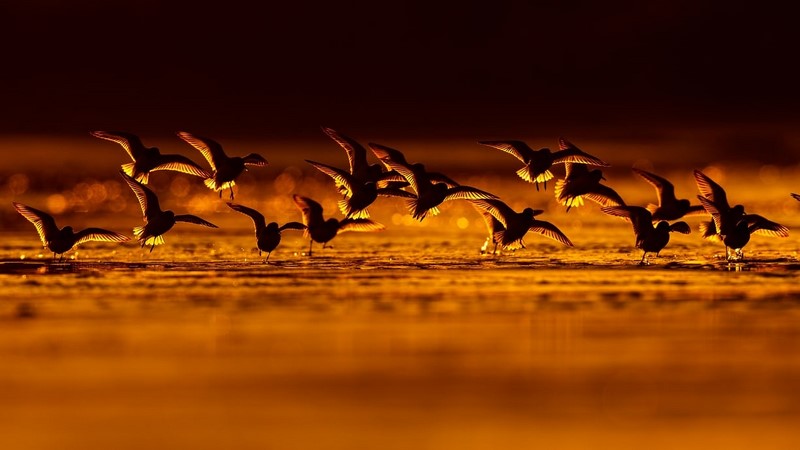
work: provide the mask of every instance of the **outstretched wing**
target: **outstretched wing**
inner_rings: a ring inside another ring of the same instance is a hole
[[[377,144],[370,143],[369,146],[378,159],[382,162],[387,169],[395,171],[403,177],[411,186],[414,191],[418,193],[418,184],[414,170],[411,165],[409,165],[404,156],[400,151],[384,146]]]
[[[353,188],[355,181],[352,176],[352,175],[343,170],[321,163],[309,160],[304,160],[308,163],[323,173],[329,176],[334,180],[337,187],[344,187],[346,191],[344,194],[346,198],[350,198],[353,194]]]
[[[293,199],[296,205],[301,211],[303,215],[303,223],[306,225],[316,222],[321,222],[323,219],[323,209],[319,203],[307,197],[296,195],[293,195]]]
[[[747,221],[750,233],[755,233],[761,235],[775,237],[788,237],[789,233],[789,229],[785,226],[769,220],[759,215],[753,214],[746,214],[743,219]]]
[[[385,229],[385,225],[372,221],[371,219],[345,219],[339,222],[339,226],[337,234],[344,232],[351,231],[365,232],[380,231]]]
[[[457,186],[448,188],[447,193],[443,201],[462,199],[470,200],[493,199],[499,199],[495,195],[470,186]]]
[[[219,143],[211,139],[197,136],[187,132],[177,132],[178,137],[188,143],[201,152],[210,165],[212,170],[216,170],[219,163],[227,158],[227,156]]]
[[[610,167],[610,164],[594,156],[584,152],[577,148],[578,147],[571,146],[553,153],[553,164],[566,163],[573,163],[605,167]]]
[[[624,200],[619,195],[616,191],[609,187],[598,183],[597,185],[593,186],[591,190],[585,194],[587,198],[603,206],[624,206],[625,204]]]
[[[262,229],[266,227],[266,222],[264,216],[260,213],[254,209],[242,205],[229,202],[225,203],[232,209],[248,216],[253,220],[254,224],[256,230]]]
[[[715,203],[711,200],[699,194],[697,197],[701,203],[707,213],[711,215],[717,230],[721,230],[721,214],[719,209]]]
[[[483,199],[481,200],[472,200],[472,204],[489,213],[494,217],[502,224],[504,228],[508,226],[508,220],[516,214],[515,211],[502,201],[498,199]]]
[[[160,156],[158,159],[158,165],[150,171],[162,171],[166,170],[179,172],[204,178],[208,178],[212,175],[188,158],[182,155],[174,154],[166,154]]]
[[[639,169],[633,168],[633,172],[641,177],[651,185],[654,187],[657,193],[658,204],[659,206],[663,205],[663,199],[668,199],[668,201],[673,202],[676,200],[674,190],[674,185],[664,178],[649,172]]]
[[[58,233],[59,230],[52,216],[42,211],[17,202],[12,202],[12,204],[19,213],[35,226],[43,245],[47,245],[47,243],[51,237]]]
[[[445,184],[449,188],[459,186],[459,183],[450,178],[443,174],[438,172],[427,172],[428,179],[432,183],[441,183]]]
[[[129,176],[122,171],[119,171],[123,178],[135,194],[138,200],[144,216],[150,218],[153,213],[160,212],[160,206],[157,197],[154,192]]]
[[[388,187],[386,188],[381,188],[377,189],[377,195],[384,197],[392,197],[407,198],[412,199],[417,197],[416,195],[410,192],[397,188]]]
[[[139,137],[133,134],[119,131],[93,131],[89,133],[95,137],[114,142],[122,146],[129,155],[134,162],[141,157],[144,149],[144,146]]]
[[[182,222],[195,224],[204,226],[212,228],[217,228],[219,227],[201,218],[194,215],[188,214],[184,214],[182,215],[175,215],[174,219],[176,223],[177,222]]]
[[[724,189],[705,174],[698,170],[694,170],[694,175],[697,186],[701,196],[705,197],[711,201],[718,208],[725,211],[731,208],[730,207]]]
[[[677,232],[683,234],[689,234],[691,233],[691,229],[689,225],[685,222],[684,221],[680,221],[674,223],[670,225],[670,231],[673,232]]]
[[[633,226],[634,232],[637,236],[643,233],[647,228],[652,229],[652,214],[645,208],[637,206],[631,206],[621,205],[619,206],[610,206],[601,208],[601,211],[606,214],[623,218],[631,222]]]
[[[792,193],[791,196],[795,199],[799,201],[800,201],[800,194],[798,194]]]
[[[533,151],[526,143],[516,140],[510,140],[508,141],[478,141],[478,144],[494,148],[510,154],[522,162],[527,163],[531,158]]]
[[[75,234],[76,241],[75,244],[76,245],[89,241],[110,242],[125,242],[130,240],[129,237],[116,232],[98,228],[88,228],[83,230],[82,230]]]
[[[353,139],[345,135],[339,133],[331,128],[322,127],[323,132],[336,142],[341,147],[345,150],[349,161],[350,169],[350,174],[354,174],[357,172],[362,172],[366,170],[367,166],[367,156],[366,149]]]
[[[305,230],[307,227],[303,224],[298,222],[292,221],[293,222],[288,222],[278,228],[279,231],[283,231],[288,229],[293,230]]]
[[[572,248],[573,244],[564,233],[551,223],[546,221],[534,220],[529,229],[530,232],[534,232],[559,242]]]

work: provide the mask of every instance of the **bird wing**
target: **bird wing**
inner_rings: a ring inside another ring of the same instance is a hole
[[[211,139],[197,136],[187,132],[177,132],[178,137],[188,143],[201,152],[210,165],[212,170],[216,170],[219,162],[227,159],[227,155],[224,152],[220,144]]]
[[[637,206],[632,206],[621,205],[600,208],[602,212],[610,215],[623,218],[631,222],[633,226],[634,232],[638,237],[642,233],[653,229],[652,220],[652,214],[645,208]]]
[[[747,221],[750,233],[755,233],[761,235],[773,237],[788,237],[789,233],[789,229],[785,226],[769,220],[759,215],[753,214],[746,214],[743,219]]]
[[[451,188],[459,185],[460,184],[443,174],[438,172],[427,172],[428,178],[432,183],[441,183],[445,184],[449,188]]]
[[[59,230],[52,216],[42,211],[17,202],[12,202],[15,209],[25,218],[35,226],[43,245],[47,245],[47,243],[53,235],[57,234]]]
[[[303,215],[303,223],[306,225],[316,222],[321,222],[323,219],[323,209],[319,203],[307,197],[296,195],[293,195],[293,199],[296,205],[301,211]]]
[[[160,207],[158,199],[155,193],[123,172],[119,171],[123,178],[135,194],[138,200],[144,216],[149,217],[155,212],[160,212]]]
[[[396,162],[401,163],[405,165],[409,165],[404,156],[403,153],[398,150],[385,146],[378,144],[373,143],[369,143],[368,145],[377,158],[385,164],[384,160],[389,159]],[[387,166],[387,170],[391,168]]]
[[[125,242],[130,240],[130,237],[124,235],[119,233],[98,228],[89,228],[82,230],[75,234],[76,239],[75,244],[76,245],[89,241],[110,242]]]
[[[211,175],[193,161],[183,155],[173,154],[160,155],[158,159],[158,165],[150,170],[153,171],[162,171],[166,170],[171,171],[175,171],[204,178],[209,178]]]
[[[703,215],[707,214],[706,210],[705,209],[702,205],[691,205],[688,209],[684,216],[692,216]]]
[[[174,219],[176,223],[177,222],[182,222],[195,224],[204,226],[212,228],[217,228],[219,227],[201,218],[194,215],[188,214],[183,214],[181,215],[175,215]]]
[[[697,197],[700,201],[706,212],[711,215],[716,228],[716,230],[721,230],[721,216],[720,211],[716,204],[711,200],[705,197],[698,195]]]
[[[365,232],[380,231],[385,229],[385,225],[372,221],[371,219],[345,219],[339,222],[339,226],[337,234],[344,232],[350,231]]]
[[[652,173],[639,169],[633,168],[633,172],[638,175],[650,184],[657,192],[658,204],[660,206],[664,204],[663,199],[667,199],[670,203],[676,201],[673,184],[661,177]]]
[[[266,222],[264,216],[259,212],[254,209],[245,206],[240,204],[231,203],[230,201],[225,203],[232,209],[238,212],[246,215],[250,217],[254,223],[255,229],[257,231],[266,227]]]
[[[582,151],[576,147],[572,146],[552,153],[553,160],[552,164],[566,163],[566,162],[591,165],[605,167],[609,167],[611,165],[598,158]]]
[[[716,207],[722,210],[726,210],[730,209],[724,189],[705,174],[698,170],[694,170],[694,175],[697,187],[701,195],[714,203]]]
[[[308,163],[323,173],[331,177],[335,182],[337,187],[342,187],[346,188],[345,197],[350,198],[353,194],[353,189],[355,182],[352,175],[343,170],[321,163],[309,160],[304,160]]]
[[[531,158],[533,151],[526,143],[516,140],[510,140],[508,141],[478,141],[478,144],[494,148],[510,154],[522,162],[527,163]]]
[[[689,225],[685,222],[684,221],[680,221],[674,223],[670,225],[670,231],[673,232],[677,232],[683,234],[689,234],[691,233],[691,229]]]
[[[616,191],[609,187],[598,183],[593,189],[584,195],[589,199],[603,206],[624,206],[625,203]]]
[[[572,248],[573,244],[564,233],[551,223],[546,221],[534,220],[532,224],[529,228],[529,232],[534,232],[559,242]]]
[[[298,222],[292,221],[286,223],[278,228],[279,231],[283,231],[288,229],[293,230],[305,230],[307,227],[303,224]]]
[[[492,194],[470,186],[456,186],[447,189],[446,195],[443,201],[462,199],[470,200],[493,199],[499,198],[493,194]]]
[[[386,188],[381,188],[377,189],[377,196],[389,197],[412,198],[417,198],[416,194],[397,188],[388,187]]]
[[[366,149],[360,144],[353,139],[337,132],[331,128],[322,127],[323,132],[336,142],[341,147],[345,150],[349,161],[350,169],[350,175],[359,172],[363,173],[367,168],[367,156]]]
[[[573,144],[569,141],[563,137],[559,137],[559,150],[575,149],[579,148]]]
[[[488,212],[502,224],[504,228],[507,228],[509,218],[513,217],[516,213],[515,211],[502,201],[498,199],[482,199],[478,200],[472,200],[471,203],[482,210]]]
[[[396,172],[405,179],[416,193],[419,193],[417,175],[415,172],[413,167],[407,164],[403,157],[403,161],[397,161],[389,157],[382,158],[378,156],[387,168]],[[376,156],[380,154],[377,151]]]
[[[134,162],[141,157],[144,146],[139,137],[133,134],[119,131],[93,131],[89,133],[95,137],[114,142],[122,146],[129,155]]]
[[[791,196],[795,199],[799,201],[800,201],[800,194],[792,193]]]

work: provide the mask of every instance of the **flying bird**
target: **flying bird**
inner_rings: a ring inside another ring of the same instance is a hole
[[[212,172],[210,176],[206,178],[205,183],[207,187],[219,193],[221,199],[223,189],[230,189],[230,200],[234,199],[233,187],[236,179],[246,170],[246,166],[253,166],[262,167],[268,165],[267,160],[257,153],[251,153],[243,157],[228,157],[220,144],[211,139],[197,136],[187,132],[178,132],[177,136],[199,150],[211,166]]]
[[[691,230],[689,226],[686,222],[681,221],[670,224],[665,220],[661,220],[654,226],[654,217],[648,209],[638,206],[611,206],[601,208],[602,212],[614,216],[623,218],[632,223],[633,229],[635,236],[635,247],[642,250],[643,254],[639,264],[642,265],[647,263],[647,253],[656,253],[657,257],[660,252],[669,242],[671,232],[677,232],[683,234],[689,234]]]
[[[155,246],[165,243],[163,236],[169,230],[178,222],[190,223],[218,229],[217,226],[196,216],[188,214],[177,215],[171,210],[162,211],[156,194],[151,190],[124,173],[120,171],[123,178],[137,197],[142,211],[145,225],[133,229],[134,234],[141,246],[150,245],[150,252],[152,252]]]
[[[305,234],[310,239],[308,255],[312,255],[313,242],[323,243],[323,250],[327,243],[340,233],[348,231],[370,232],[384,230],[386,226],[368,219],[348,219],[338,220],[334,218],[324,219],[322,206],[318,203],[310,198],[297,195],[293,195],[293,199],[297,207],[301,210],[303,217],[303,223],[306,227]]]
[[[566,163],[585,164],[606,167],[611,166],[602,160],[582,151],[564,138],[559,139],[560,150],[553,152],[548,148],[542,148],[538,150],[531,149],[525,142],[516,140],[502,141],[478,141],[479,144],[498,149],[512,155],[525,164],[525,165],[516,172],[519,177],[527,182],[534,183],[538,192],[541,182],[546,191],[547,182],[555,176],[550,170],[555,164]]]
[[[496,254],[497,246],[501,245],[503,249],[510,250],[525,248],[524,236],[529,232],[534,232],[554,240],[564,245],[572,247],[573,245],[569,238],[554,225],[549,222],[535,219],[535,217],[543,213],[543,210],[535,210],[531,208],[526,208],[521,212],[516,212],[504,202],[498,199],[472,200],[473,205],[489,214],[489,218],[484,215],[490,234],[491,241],[495,246],[492,254]]]
[[[647,209],[652,215],[653,221],[672,221],[677,220],[687,215],[704,214],[705,210],[702,205],[691,205],[689,199],[676,199],[675,190],[673,184],[664,178],[652,173],[642,170],[634,168],[633,172],[638,175],[646,181],[656,190],[658,203],[648,205]]]
[[[797,200],[800,201],[800,194],[798,194],[792,193],[791,196]]]
[[[396,171],[406,179],[416,194],[416,198],[409,199],[408,207],[414,218],[421,221],[429,214],[436,216],[439,212],[438,206],[445,201],[460,199],[470,200],[491,199],[497,199],[494,195],[470,186],[462,186],[450,179],[439,174],[433,175],[425,170],[424,165],[419,163],[409,164],[402,153],[394,149],[375,144],[369,144],[373,152],[386,166]]]
[[[121,167],[125,174],[144,184],[148,184],[150,172],[167,170],[179,172],[204,178],[208,178],[210,174],[190,159],[182,155],[174,154],[161,154],[157,147],[146,147],[142,142],[139,137],[133,134],[119,131],[93,131],[89,133],[95,137],[117,143],[123,147],[133,162],[121,165]]]
[[[70,225],[60,229],[56,224],[54,218],[45,212],[17,202],[12,202],[13,206],[21,215],[35,226],[44,247],[48,248],[53,254],[53,261],[58,254],[63,260],[63,254],[79,244],[90,241],[109,242],[119,243],[129,241],[130,237],[114,232],[99,228],[87,228],[76,233]]]
[[[603,206],[621,206],[625,204],[621,197],[611,188],[600,183],[601,180],[605,180],[601,170],[597,169],[590,170],[583,164],[565,163],[566,171],[566,175],[565,179],[557,180],[555,188],[555,196],[559,202],[567,207],[567,212],[573,207],[578,207],[584,204],[583,196]]]
[[[365,148],[355,140],[328,127],[322,127],[323,132],[338,144],[346,152],[349,163],[349,174],[356,180],[362,183],[373,182],[380,188],[387,187],[401,188],[409,185],[404,178],[396,172],[391,170],[384,172],[382,164],[369,164],[367,160],[367,152]]]
[[[252,219],[255,229],[255,234],[260,257],[263,251],[268,253],[265,262],[268,262],[272,251],[278,246],[281,240],[281,232],[288,229],[293,230],[305,230],[306,226],[301,223],[292,221],[280,226],[275,222],[270,222],[268,225],[263,215],[254,209],[238,204],[227,202],[227,205],[232,209],[248,216]]]

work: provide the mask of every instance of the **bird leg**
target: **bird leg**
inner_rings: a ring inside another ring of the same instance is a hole
[[[547,183],[546,179],[543,183],[543,187],[546,192],[547,189]]]
[[[232,186],[230,189],[230,200],[233,201],[234,199],[234,191]]]
[[[265,263],[268,263],[269,262],[270,254],[271,256],[271,252],[272,251],[268,252],[267,259],[266,257]]]
[[[647,264],[646,261],[647,252],[645,250],[643,253],[642,259],[640,261],[639,265],[643,265]]]
[[[312,255],[312,253],[313,239],[310,239],[309,244],[309,249],[307,255],[310,256]]]
[[[537,181],[534,182],[536,189],[536,191],[539,192],[539,182]]]
[[[153,253],[152,252],[155,246],[155,242],[153,242],[153,244],[151,246],[149,253]]]

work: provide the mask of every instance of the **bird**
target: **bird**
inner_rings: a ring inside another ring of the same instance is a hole
[[[631,222],[635,236],[635,248],[641,249],[643,252],[642,258],[639,263],[641,265],[647,264],[647,253],[656,253],[657,257],[660,252],[669,242],[671,232],[676,232],[684,234],[689,234],[691,230],[688,224],[683,221],[676,222],[671,224],[665,220],[660,220],[655,226],[653,225],[654,219],[650,211],[644,207],[619,205],[621,206],[614,206],[604,207],[600,210],[606,214],[623,218]]]
[[[739,204],[732,207],[728,202],[726,193],[722,187],[701,171],[695,169],[694,174],[698,189],[701,194],[697,196],[707,213],[712,216],[712,221],[700,223],[700,230],[703,237],[713,241],[721,241],[725,246],[727,260],[744,258],[743,248],[749,241],[753,233],[775,237],[787,237],[789,229],[786,227],[756,214],[747,214],[743,206]]]
[[[306,226],[301,223],[293,221],[286,223],[280,227],[277,222],[270,222],[268,225],[263,215],[254,209],[238,204],[227,202],[226,203],[230,208],[251,218],[254,224],[258,250],[261,257],[263,251],[268,253],[265,262],[268,262],[272,251],[278,246],[281,240],[281,232],[288,229],[295,230],[305,230]]]
[[[367,152],[365,148],[355,140],[328,127],[322,127],[323,132],[338,144],[346,152],[349,163],[349,173],[356,180],[362,183],[373,182],[380,188],[387,187],[401,188],[409,185],[404,178],[396,172],[391,170],[384,172],[382,164],[369,164],[367,161]],[[336,187],[341,187],[338,183]]]
[[[221,198],[223,189],[230,189],[230,200],[234,199],[233,187],[236,179],[246,170],[246,166],[253,166],[262,167],[268,165],[267,159],[256,153],[251,153],[243,157],[228,157],[220,144],[211,139],[194,135],[190,133],[181,131],[177,133],[178,137],[188,143],[201,152],[210,165],[212,170],[211,175],[205,179],[205,183],[208,188],[218,192]]]
[[[13,207],[26,219],[35,226],[44,247],[48,248],[53,254],[53,261],[58,254],[63,260],[63,254],[79,244],[90,241],[109,242],[119,243],[129,241],[129,237],[119,233],[99,228],[87,228],[76,233],[70,225],[60,229],[56,224],[54,218],[50,215],[42,211],[18,202],[12,202]]]
[[[305,227],[305,235],[310,241],[309,245],[308,256],[312,255],[313,242],[323,243],[323,250],[327,243],[340,233],[348,231],[370,232],[375,231],[381,231],[385,229],[384,225],[369,219],[348,219],[338,220],[334,218],[324,219],[322,206],[312,199],[295,194],[293,199],[297,207],[301,210]]]
[[[672,221],[677,220],[687,215],[704,214],[705,210],[702,205],[692,205],[688,199],[676,199],[674,185],[664,178],[650,172],[634,168],[633,172],[638,175],[655,188],[657,194],[658,204],[648,204],[646,208],[652,215],[653,221]]]
[[[406,179],[416,194],[416,198],[408,199],[408,207],[414,219],[421,221],[429,214],[436,216],[439,212],[438,205],[446,201],[458,199],[474,200],[485,199],[498,199],[495,195],[489,193],[470,186],[462,186],[450,179],[439,174],[433,176],[427,172],[422,163],[408,164],[403,154],[397,150],[375,144],[369,144],[373,152],[386,166],[396,171]]]
[[[471,204],[488,213],[493,220],[484,215],[490,234],[490,239],[495,246],[492,254],[496,254],[497,246],[501,245],[503,249],[510,250],[525,248],[524,236],[530,231],[540,234],[572,248],[573,244],[566,235],[550,222],[535,219],[535,217],[543,213],[543,210],[535,210],[531,208],[526,208],[521,212],[516,212],[500,199],[486,199],[484,200],[473,200]],[[487,237],[487,246],[489,240]]]
[[[795,199],[799,201],[800,201],[800,194],[798,194],[792,193],[791,196]]]
[[[559,139],[560,150],[553,152],[548,148],[542,148],[538,150],[531,149],[525,142],[517,140],[499,141],[479,141],[478,144],[498,149],[510,154],[526,164],[516,172],[519,177],[527,182],[534,183],[538,192],[540,182],[546,191],[547,182],[555,176],[550,170],[554,165],[566,162],[606,167],[611,165],[595,157],[584,152],[564,138]]]
[[[573,207],[578,207],[584,204],[583,196],[603,206],[623,206],[625,204],[621,197],[611,188],[600,183],[601,180],[605,180],[601,170],[595,169],[590,171],[585,164],[577,164],[565,162],[566,172],[566,177],[557,181],[555,188],[555,195],[558,201],[567,207],[567,213]]]
[[[123,172],[119,172],[136,196],[142,211],[145,225],[133,229],[134,235],[140,243],[140,246],[150,245],[150,252],[152,252],[155,246],[165,243],[163,236],[169,230],[178,222],[190,223],[213,228],[219,227],[199,217],[188,214],[177,215],[171,210],[162,211],[155,193]]]
[[[183,155],[173,154],[161,154],[158,148],[145,146],[137,135],[119,131],[92,131],[89,135],[116,143],[123,147],[133,162],[121,165],[122,169],[127,175],[144,184],[148,184],[150,172],[167,170],[179,172],[204,178],[208,178],[210,174],[193,161]]]

